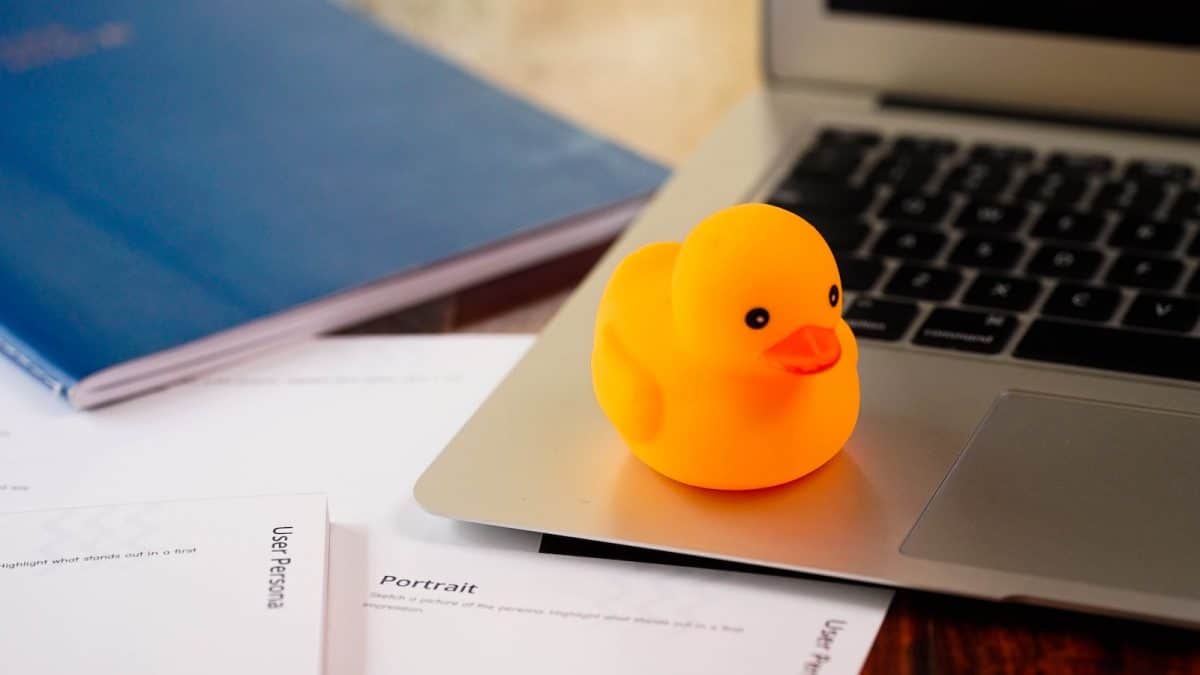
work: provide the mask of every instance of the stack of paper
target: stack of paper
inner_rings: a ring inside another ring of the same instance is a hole
[[[320,645],[255,628],[255,606],[232,609],[245,596],[230,583],[256,553],[267,517],[269,500],[237,499],[249,495],[327,493],[331,520],[326,659],[328,673],[520,671],[530,672],[857,672],[890,600],[890,591],[835,583],[539,555],[537,534],[456,523],[424,514],[410,496],[417,476],[530,344],[525,337],[405,337],[319,340],[219,375],[90,414],[71,413],[7,365],[0,372],[0,512],[225,497],[200,503],[214,510],[211,519],[199,518],[196,506],[125,507],[192,513],[163,546],[210,550],[213,573],[200,573],[200,557],[92,566],[112,590],[100,595],[58,595],[35,614],[26,612],[23,632],[0,631],[0,654],[13,654],[11,640],[46,635],[23,655],[40,653],[55,630],[89,632],[102,615],[113,654],[190,647],[167,622],[143,638],[137,623],[148,606],[119,602],[119,596],[151,598],[164,613],[185,607],[158,592],[163,579],[189,587],[208,604],[185,619],[193,632],[256,634],[274,650],[312,649]],[[0,563],[83,553],[77,544],[39,552],[27,529],[56,515],[0,516]],[[254,643],[230,639],[202,664],[211,672],[264,672]],[[0,568],[0,595],[11,598],[18,574],[30,575],[30,568]],[[20,672],[59,672],[73,662],[26,660]],[[268,569],[257,562],[244,568],[261,577],[256,601],[266,598]],[[58,574],[66,588],[83,568],[60,567]],[[31,591],[21,606],[40,605],[43,591]],[[161,576],[142,579],[139,564]],[[185,669],[144,666],[147,673]],[[140,546],[117,546],[110,552],[122,554]],[[305,616],[321,621],[319,604]]]
[[[0,655],[5,673],[180,673],[281,672],[316,675],[321,672],[327,536],[325,497],[310,495],[150,503],[38,511],[0,515]]]

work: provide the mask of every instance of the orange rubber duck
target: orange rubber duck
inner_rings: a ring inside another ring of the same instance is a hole
[[[636,250],[619,263],[607,285],[599,305],[591,364],[594,390],[600,406],[636,456],[653,469],[680,482],[699,487],[732,490],[764,488],[792,481],[820,467],[839,451],[852,433],[859,411],[858,353],[855,338],[842,316],[842,289],[836,262],[825,240],[807,221],[783,209],[763,204],[743,204],[720,211],[701,221],[683,242],[654,243]]]

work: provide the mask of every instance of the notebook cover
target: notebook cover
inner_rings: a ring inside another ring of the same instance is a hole
[[[211,0],[202,3],[119,0],[30,0],[7,5],[0,19],[0,350],[64,388],[98,371],[399,273],[411,271],[597,208],[648,193],[666,176],[662,167],[489,86],[422,48],[323,0]]]

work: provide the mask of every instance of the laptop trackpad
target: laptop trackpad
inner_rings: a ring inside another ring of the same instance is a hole
[[[900,549],[906,555],[960,564],[1200,599],[1200,436],[1200,416],[1022,393],[1008,393],[999,397]]]

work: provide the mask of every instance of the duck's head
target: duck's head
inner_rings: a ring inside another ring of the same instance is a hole
[[[672,281],[672,311],[677,338],[682,349],[717,366],[750,374],[785,373],[801,376],[822,372],[837,365],[849,347],[857,354],[852,335],[842,319],[842,289],[836,262],[825,240],[807,221],[783,209],[763,204],[743,204],[719,211],[697,225],[684,242],[676,260]]]

